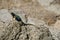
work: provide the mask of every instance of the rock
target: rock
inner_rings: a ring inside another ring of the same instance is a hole
[[[51,33],[55,40],[60,40],[60,34],[59,36],[60,30],[60,20],[56,20],[58,21],[53,25],[55,26],[50,26],[49,29]]]
[[[42,5],[43,5],[46,10],[52,11],[58,14],[60,14],[60,0],[38,0],[38,2]]]
[[[18,23],[15,19],[14,21],[12,17],[10,14],[7,9],[4,9],[0,10],[0,16],[1,14],[0,20],[1,18],[0,23],[0,33],[1,31],[0,36],[0,40],[53,40],[54,39],[51,34],[51,33],[44,23],[40,21],[40,25],[39,26],[35,26],[33,23],[32,25],[20,26],[19,21]],[[38,21],[37,24],[39,24]],[[3,19],[4,19],[4,20],[3,21]],[[12,20],[11,21],[11,19],[12,19]],[[36,21],[36,20],[35,19],[35,21]],[[7,25],[6,26],[6,24],[7,24]]]
[[[51,34],[51,33],[47,27],[43,25],[40,25],[40,27],[35,26],[31,25],[23,26],[19,26],[20,24],[18,22],[14,21],[12,27],[11,26],[5,30],[4,36],[3,34],[0,39],[1,40],[53,40],[54,39]]]
[[[8,0],[10,1],[6,0],[0,0],[0,40],[60,40],[60,19],[59,21],[56,17],[56,14],[60,15],[60,5],[59,0]],[[19,21],[18,23],[15,19],[14,20],[10,14],[12,12],[13,12],[18,15],[20,16],[24,23],[31,24],[33,25],[20,26]],[[25,15],[27,15],[27,19],[25,18]],[[52,24],[54,25],[49,25]],[[25,21],[27,20],[27,22]]]
[[[2,34],[2,31],[5,31],[5,28],[9,25],[12,18],[7,9],[4,9],[0,10],[0,29],[3,29],[1,30],[0,30]],[[0,35],[1,35],[1,34],[0,33]]]
[[[4,22],[8,22],[6,23],[11,22],[9,21],[13,18],[12,17],[9,13],[7,9],[1,9],[0,12],[0,20]]]

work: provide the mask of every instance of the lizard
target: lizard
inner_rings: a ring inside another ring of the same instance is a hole
[[[16,19],[15,20],[19,22],[21,26],[31,25],[35,26],[36,25],[25,23],[22,21],[21,17],[12,12],[11,13],[12,17]]]

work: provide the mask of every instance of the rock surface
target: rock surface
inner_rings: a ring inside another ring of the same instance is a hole
[[[6,0],[0,0],[0,40],[60,40],[60,15],[59,17],[60,13],[60,7],[59,4],[60,6],[59,0],[8,0],[10,1]],[[26,26],[23,25],[21,26],[20,22],[16,21],[11,15],[10,13],[12,12],[21,17],[22,21],[27,24],[33,24],[31,25],[24,25]]]
[[[2,20],[0,24],[0,31],[1,33],[0,33],[0,40],[53,40],[53,38],[51,33],[48,28],[40,21],[40,23],[42,23],[39,27],[38,26],[34,26],[34,25],[26,25],[26,26],[20,26],[19,22],[17,22],[17,21],[12,19],[12,16],[10,14],[7,9],[2,9],[2,10],[0,10],[0,12],[1,14],[0,15],[1,15],[1,18],[0,19]],[[6,24],[8,25],[6,26]],[[7,13],[5,14],[5,13]],[[5,19],[7,19],[5,20]],[[6,20],[8,20],[6,21]],[[5,23],[7,23],[5,24]],[[3,12],[4,11],[4,12]],[[4,19],[4,20],[3,20]],[[12,19],[12,20],[11,19]],[[7,22],[8,21],[8,22]],[[4,22],[4,23],[3,22]]]
[[[57,13],[58,14],[60,14],[60,0],[38,0],[38,1],[41,5],[45,7],[46,10],[53,11]]]

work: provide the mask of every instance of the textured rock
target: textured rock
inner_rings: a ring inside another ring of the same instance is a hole
[[[46,24],[43,23],[40,21],[40,26],[36,26],[32,24],[32,25],[20,26],[19,22],[17,22],[16,20],[14,20],[10,14],[7,9],[2,9],[2,10],[0,10],[0,12],[1,14],[0,15],[1,15],[1,18],[0,19],[3,21],[0,21],[0,31],[1,33],[0,33],[0,40],[53,40],[54,38],[52,37],[51,33],[47,27]],[[7,26],[4,24],[7,23]],[[6,20],[3,20],[3,19],[6,19]],[[39,23],[37,23],[38,25]],[[8,20],[6,21],[6,20]],[[5,22],[3,23],[3,22]],[[3,11],[4,11],[4,12]],[[11,20],[12,19],[12,20]]]
[[[39,3],[44,6],[45,9],[47,10],[57,12],[55,13],[60,14],[60,0],[38,0]]]
[[[55,17],[58,15],[60,15],[60,7],[59,4],[60,6],[59,0],[36,0],[38,1],[34,0],[8,0],[10,1],[6,0],[0,0],[0,40],[60,40],[60,20],[59,20]],[[31,24],[33,25],[20,26],[20,23],[18,22],[14,19],[12,17],[10,14],[12,12],[13,12],[18,15],[20,16],[24,23]],[[52,24],[54,25],[51,25]]]
[[[46,10],[52,11],[56,12],[55,13],[60,15],[60,0],[39,0],[39,3],[44,6]],[[59,36],[60,38],[59,32],[60,34],[60,20],[56,20],[58,21],[54,24],[54,26],[49,27],[50,31],[55,39],[56,40],[60,40]]]
[[[0,10],[0,38],[2,34],[3,36],[4,32],[8,26],[9,24],[10,26],[10,22],[12,18],[7,9],[4,9]]]
[[[12,23],[14,24],[9,27],[8,25],[8,29],[6,26],[7,29],[3,32],[6,32],[1,36],[0,40],[53,40],[53,38],[48,28],[43,25],[40,25],[40,27],[35,26],[31,25],[23,26],[18,26],[21,25],[17,22],[15,21]],[[12,26],[12,27],[11,28],[11,26]]]

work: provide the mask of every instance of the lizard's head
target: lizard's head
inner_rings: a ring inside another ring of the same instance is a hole
[[[14,19],[15,15],[12,11],[11,14],[13,17]]]

